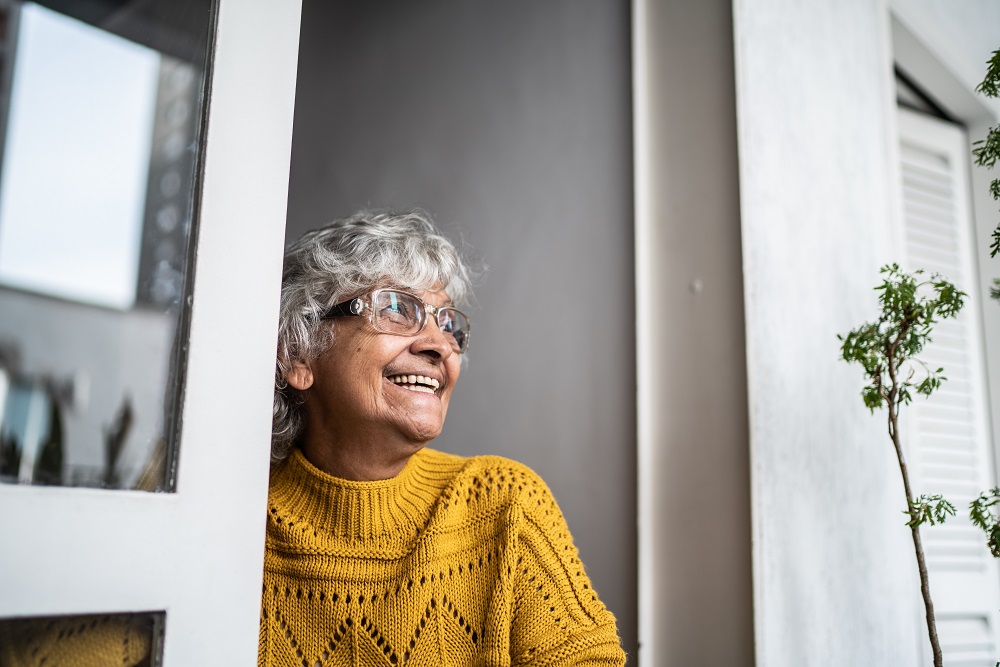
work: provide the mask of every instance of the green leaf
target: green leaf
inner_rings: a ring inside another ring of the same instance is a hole
[[[864,323],[846,334],[836,336],[841,344],[841,357],[845,362],[861,364],[867,381],[861,392],[864,405],[871,411],[890,404],[905,405],[912,401],[914,392],[928,396],[940,387],[945,378],[941,367],[932,372],[928,370],[923,377],[911,381],[912,376],[900,377],[904,364],[923,365],[918,356],[931,340],[935,324],[941,319],[955,317],[963,306],[967,295],[937,273],[926,279],[922,270],[905,273],[894,263],[880,268],[881,282],[876,288],[881,311],[876,320]]]
[[[1000,558],[1000,522],[992,510],[1000,501],[1000,488],[996,487],[982,493],[969,504],[969,514],[971,522],[985,533],[987,540],[987,546],[994,557]]]
[[[877,408],[881,408],[884,403],[884,398],[875,386],[869,385],[862,390],[863,401],[866,407],[872,412]]]
[[[990,128],[985,140],[976,143],[972,151],[976,164],[983,167],[992,168],[1000,157],[1000,127],[995,126]]]
[[[934,525],[944,522],[948,516],[956,516],[956,511],[954,505],[945,499],[939,494],[930,495],[922,494],[916,498],[909,500],[909,509],[905,512],[910,518],[906,525],[913,527],[927,523]]]
[[[978,165],[992,168],[1000,157],[1000,127],[995,126],[989,129],[986,139],[974,142],[972,153]],[[976,90],[986,96],[994,98],[1000,96],[1000,49],[993,52],[987,63],[987,72],[982,82],[977,86]],[[990,257],[996,257],[1000,252],[1000,224],[993,232],[990,246]],[[1000,200],[1000,179],[994,179],[990,185],[991,196],[996,200]],[[1000,301],[1000,283],[994,283],[998,286],[991,290],[991,297]]]
[[[977,86],[976,90],[986,96],[994,98],[1000,96],[1000,50],[996,50],[986,62],[987,66],[987,72],[983,81]]]

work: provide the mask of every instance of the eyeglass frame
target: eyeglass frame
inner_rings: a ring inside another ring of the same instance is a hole
[[[457,352],[463,354],[468,351],[471,334],[471,318],[465,313],[452,305],[435,306],[424,301],[416,295],[404,290],[392,288],[377,288],[368,292],[334,305],[327,309],[320,318],[329,319],[340,316],[365,316],[375,330],[385,334],[403,336],[416,336],[423,331],[432,315],[440,331],[441,324],[438,318],[441,311],[448,310],[458,313],[469,323],[466,331],[464,347],[460,346]],[[423,320],[418,329],[411,333],[405,333],[381,329],[375,324],[374,309],[372,305],[380,292],[393,292],[406,295],[414,299],[422,306]]]

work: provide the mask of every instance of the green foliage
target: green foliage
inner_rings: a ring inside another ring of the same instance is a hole
[[[970,520],[986,534],[988,548],[995,558],[1000,558],[1000,517],[991,509],[1000,503],[1000,487],[994,487],[988,492],[981,493],[979,497],[969,504]],[[978,165],[993,168],[1000,154],[1000,128],[994,127],[989,130],[986,140],[975,142],[973,152]],[[1000,97],[1000,50],[995,50],[987,64],[987,72],[984,79],[977,88],[977,91],[988,97],[995,98]],[[1000,225],[991,233],[990,256],[995,257],[1000,251]],[[990,297],[1000,302],[1000,279],[994,279],[990,292]],[[990,186],[991,196],[996,200],[1000,200],[1000,179],[994,179]]]
[[[896,263],[881,268],[882,282],[876,287],[881,311],[876,321],[866,323],[840,337],[842,358],[849,363],[859,363],[864,369],[867,382],[861,393],[864,403],[873,413],[876,408],[887,407],[888,432],[897,456],[907,504],[908,525],[911,530],[935,667],[943,667],[942,653],[937,633],[926,560],[919,537],[920,526],[925,523],[933,525],[955,515],[955,507],[940,495],[913,496],[898,426],[899,407],[910,402],[914,393],[930,396],[945,380],[942,369],[931,370],[916,357],[931,338],[934,327],[940,319],[955,317],[964,305],[965,294],[936,273],[926,280],[922,270],[909,274],[902,272]],[[914,381],[918,364],[925,371],[919,381]]]
[[[1000,558],[1000,518],[993,512],[992,508],[1000,503],[1000,487],[994,487],[988,492],[981,493],[979,497],[971,502],[969,506],[970,512],[970,519],[973,524],[985,532],[987,539],[987,546],[994,557]]]
[[[925,375],[917,382],[912,368],[901,375],[905,363],[924,365],[916,357],[930,340],[934,325],[939,319],[955,317],[964,304],[966,294],[935,273],[930,279],[923,280],[923,270],[909,274],[902,272],[896,263],[881,268],[882,282],[877,288],[882,313],[875,322],[865,323],[845,336],[839,336],[842,357],[845,361],[858,363],[862,366],[869,381],[862,391],[863,402],[870,411],[886,406],[911,403],[913,393],[929,396],[945,381],[941,367],[934,370],[925,367]]]
[[[977,165],[988,168],[992,168],[1000,157],[1000,127],[995,126],[990,129],[986,139],[974,142],[973,154]],[[1000,97],[1000,50],[995,50],[987,63],[987,72],[983,81],[977,86],[976,90],[987,97],[996,98]],[[1000,224],[992,233],[990,248],[990,256],[994,257],[1000,253]],[[996,200],[1000,200],[1000,179],[995,179],[991,182],[990,189],[992,197]],[[991,290],[991,297],[1000,301],[1000,281],[996,281],[997,288]]]
[[[913,527],[928,523],[932,526],[939,523],[943,523],[948,516],[956,516],[955,506],[938,494],[933,495],[921,494],[918,498],[908,500],[909,509],[903,512],[911,518],[906,525]]]
[[[988,97],[995,98],[1000,97],[1000,48],[992,53],[991,57],[987,62],[987,72],[983,81],[977,86],[976,91]]]
[[[931,338],[934,327],[940,319],[954,318],[963,307],[966,294],[936,273],[926,280],[923,271],[918,270],[910,274],[901,271],[897,263],[881,268],[882,282],[875,288],[879,293],[880,315],[876,321],[864,323],[844,336],[840,336],[842,358],[848,362],[860,363],[869,382],[862,388],[862,400],[872,413],[876,408],[889,407],[892,415],[898,406],[911,403],[914,394],[929,396],[940,387],[945,379],[942,368],[930,369],[917,358]],[[907,525],[914,528],[926,523],[934,525],[955,514],[955,507],[940,495],[923,494],[915,498],[907,498],[908,508],[903,512],[910,517]],[[914,370],[915,366],[923,366],[925,372],[918,380]],[[895,438],[894,425],[889,432]]]
[[[978,166],[982,166],[988,168],[992,168],[1000,156],[1000,127],[992,127],[989,131],[985,140],[980,140],[973,143],[974,148],[972,152]],[[991,184],[991,194],[998,192],[997,188],[1000,187],[995,179]],[[995,199],[998,196],[994,194]]]

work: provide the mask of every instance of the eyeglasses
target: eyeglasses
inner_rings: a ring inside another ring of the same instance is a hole
[[[359,296],[333,306],[324,313],[323,319],[339,316],[366,316],[374,328],[381,332],[394,335],[411,336],[420,333],[426,325],[429,315],[434,316],[440,330],[449,340],[454,351],[462,354],[468,350],[471,326],[471,322],[467,315],[455,308],[448,306],[436,307],[423,301],[414,295],[401,291],[389,289],[376,289],[368,294]]]

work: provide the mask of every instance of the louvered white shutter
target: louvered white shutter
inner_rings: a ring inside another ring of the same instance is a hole
[[[922,357],[931,368],[943,367],[947,380],[931,398],[917,397],[904,414],[908,415],[904,430],[916,493],[940,493],[955,504],[959,514],[944,526],[924,527],[923,536],[945,665],[952,667],[993,667],[1000,658],[1000,580],[997,561],[987,551],[984,536],[968,521],[968,503],[982,491],[995,485],[987,410],[982,326],[975,275],[969,185],[969,144],[962,129],[957,125],[901,109],[900,124],[906,254],[906,269],[940,273],[970,295],[958,319],[940,323]]]

